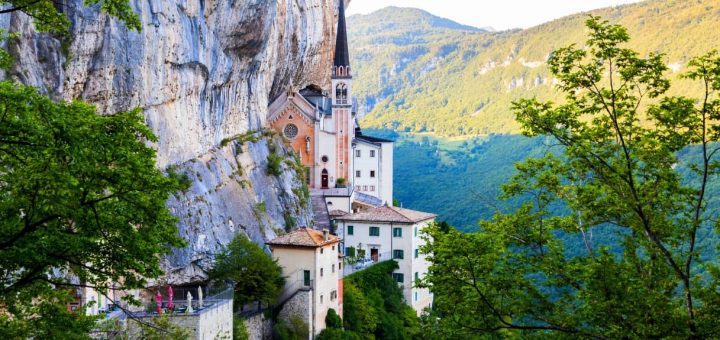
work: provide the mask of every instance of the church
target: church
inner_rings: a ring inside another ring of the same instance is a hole
[[[348,212],[392,203],[393,195],[393,141],[365,135],[360,128],[358,122],[357,104],[352,95],[352,70],[350,62],[343,1],[340,1],[334,58],[331,80],[331,88],[328,92],[315,84],[298,91],[291,89],[274,100],[269,107],[267,121],[271,128],[277,131],[290,141],[291,146],[299,156],[305,169],[305,177],[314,197],[323,196],[328,211],[338,210]]]

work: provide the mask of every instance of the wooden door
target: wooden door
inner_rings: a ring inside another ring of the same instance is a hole
[[[321,177],[321,188],[326,189],[329,187],[329,180],[328,171],[325,169],[323,169]]]

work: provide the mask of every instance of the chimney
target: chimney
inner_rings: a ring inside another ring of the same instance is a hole
[[[323,229],[323,233],[324,241],[328,241],[329,239],[329,230],[327,229]]]

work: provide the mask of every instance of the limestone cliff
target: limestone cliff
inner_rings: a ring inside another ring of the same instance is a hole
[[[163,261],[169,275],[163,279],[176,284],[201,280],[214,253],[237,233],[245,233],[261,244],[289,223],[306,224],[311,223],[312,213],[305,199],[297,194],[301,185],[290,162],[282,164],[282,173],[278,176],[267,173],[267,156],[271,151],[269,145],[278,145],[276,153],[285,154],[280,138],[259,133],[264,125],[268,102],[281,91],[293,84],[298,87],[311,83],[324,85],[329,77],[335,19],[336,0],[145,0],[131,1],[143,24],[142,32],[129,31],[118,21],[100,13],[97,6],[83,7],[83,0],[65,0],[64,11],[72,23],[70,39],[63,40],[35,31],[30,18],[20,12],[0,16],[0,27],[20,34],[20,38],[8,44],[7,48],[18,59],[14,69],[4,76],[35,86],[52,97],[63,100],[82,99],[96,105],[101,114],[142,107],[146,120],[159,137],[157,145],[159,167],[175,166],[178,172],[186,173],[194,183],[186,193],[179,193],[169,201],[169,206],[180,219],[179,232],[188,239],[189,247],[175,251]],[[244,136],[227,144],[229,137]]]

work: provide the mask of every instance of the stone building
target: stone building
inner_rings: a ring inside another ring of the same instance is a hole
[[[328,230],[320,231],[307,228],[301,228],[267,242],[271,249],[273,256],[282,268],[286,281],[279,303],[284,305],[280,318],[287,319],[293,315],[299,316],[308,323],[311,335],[316,335],[325,329],[325,317],[331,308],[342,316],[342,260],[339,254],[340,238],[330,234]]]

